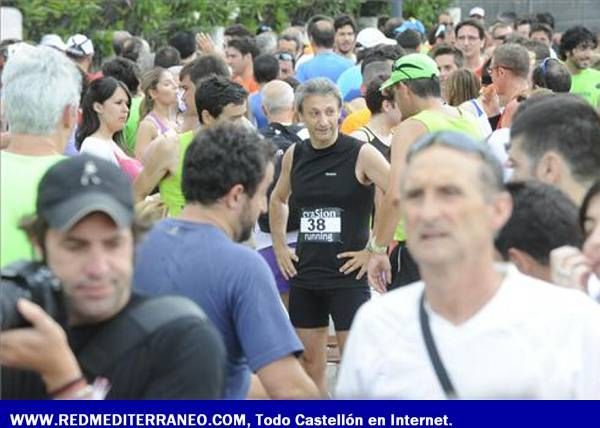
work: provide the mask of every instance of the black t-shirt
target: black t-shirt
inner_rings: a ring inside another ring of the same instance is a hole
[[[291,185],[301,217],[300,230],[296,252],[299,258],[297,265],[297,275],[290,281],[293,286],[316,289],[333,289],[341,287],[367,286],[366,278],[359,280],[355,279],[356,273],[346,275],[338,271],[347,259],[338,259],[337,254],[348,251],[359,251],[365,248],[369,237],[370,217],[373,207],[374,185],[364,185],[357,180],[355,171],[359,152],[364,143],[354,138],[339,133],[337,141],[331,146],[324,149],[315,149],[308,139],[295,146],[291,176]]]
[[[210,399],[221,398],[224,392],[226,352],[220,335],[208,320],[192,316],[180,318],[161,327],[153,333],[140,345],[129,351],[104,373],[84,373],[90,383],[97,376],[108,378],[111,386],[106,399]],[[2,368],[1,376],[2,388],[2,399],[49,399],[40,376],[33,372]],[[66,330],[71,348],[76,357],[111,320],[99,324],[73,327]],[[149,298],[134,294],[124,311],[129,310]]]

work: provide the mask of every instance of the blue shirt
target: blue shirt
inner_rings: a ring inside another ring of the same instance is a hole
[[[353,65],[353,62],[333,52],[325,52],[315,55],[312,59],[300,64],[296,73],[296,78],[302,83],[310,79],[318,77],[327,77],[335,83],[342,73]]]
[[[134,286],[137,290],[154,295],[179,294],[194,300],[204,311],[222,335],[228,354],[225,398],[242,399],[246,397],[250,383],[250,374],[275,361],[303,350],[302,345],[295,333],[279,297],[272,274],[266,262],[256,251],[234,242],[221,230],[209,224],[191,222],[170,218],[156,224],[138,248],[134,276]]]
[[[356,94],[358,90],[358,95],[360,98],[360,87],[362,83],[361,65],[354,65],[343,72],[338,79],[336,83],[339,88],[343,98],[345,102],[350,101],[356,97],[348,98],[349,93]]]
[[[254,119],[257,129],[265,128],[268,124],[268,121],[262,109],[262,94],[260,90],[250,95],[248,100],[251,113]]]

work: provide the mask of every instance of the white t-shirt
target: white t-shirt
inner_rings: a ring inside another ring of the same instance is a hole
[[[115,153],[119,153],[122,158],[126,156],[120,147],[113,141],[109,141],[95,137],[89,136],[83,140],[80,150],[80,153],[84,153],[96,156],[106,160],[118,166],[119,164]]]
[[[519,273],[514,267],[510,267],[498,292],[477,314],[461,325],[455,325],[434,313],[427,305],[432,333],[440,356],[459,397],[469,399],[537,399],[600,398],[600,306],[581,292],[558,287]],[[424,287],[423,281],[395,290],[362,306],[353,323],[342,361],[336,392],[338,398],[373,398],[440,399],[446,398],[430,361],[421,333],[418,315],[418,303]]]

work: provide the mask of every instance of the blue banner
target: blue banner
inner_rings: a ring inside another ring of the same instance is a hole
[[[586,401],[361,401],[1,401],[0,406],[0,428],[19,427],[229,427],[236,428],[291,427],[456,427],[462,428],[577,427],[598,426],[599,402]]]

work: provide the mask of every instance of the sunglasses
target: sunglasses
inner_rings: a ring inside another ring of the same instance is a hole
[[[413,76],[406,71],[412,69],[421,71],[424,69],[421,67],[413,64],[407,63],[403,63],[396,65],[395,63],[392,67],[392,72],[399,72],[406,76],[409,80],[414,79],[414,76]],[[435,75],[432,75],[431,78],[435,77]]]
[[[493,65],[495,66],[491,66],[486,69],[487,72],[490,76],[492,73],[492,71],[496,70],[499,68],[501,68],[513,71],[513,68],[511,67],[506,66],[502,65]]]
[[[278,60],[295,62],[294,61],[294,59],[293,55],[287,52],[279,52],[275,54],[275,55]]]

